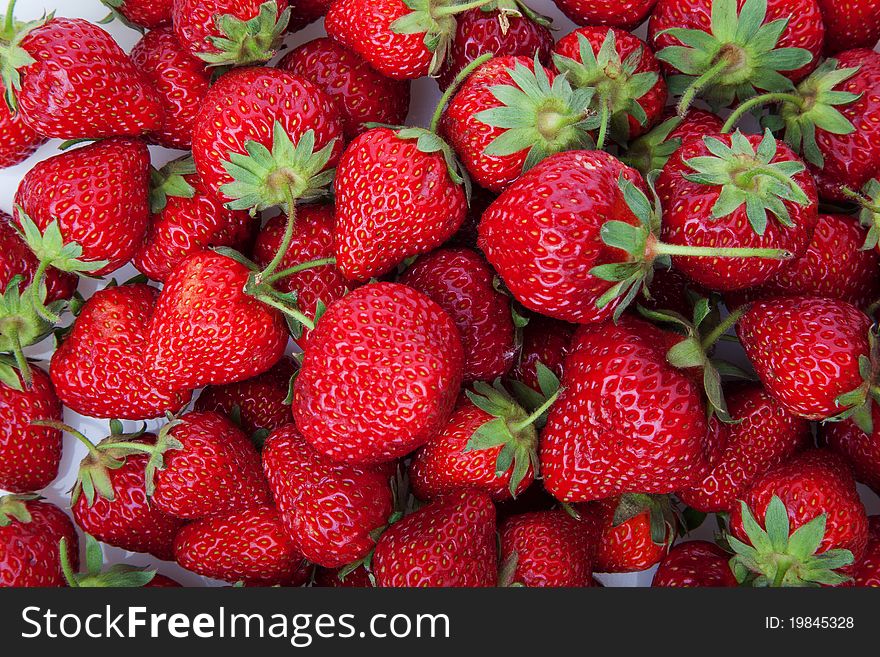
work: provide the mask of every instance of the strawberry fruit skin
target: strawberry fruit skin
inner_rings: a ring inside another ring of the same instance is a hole
[[[4,102],[0,107],[0,169],[14,166],[24,161],[48,140],[24,123],[20,113],[13,113]],[[6,94],[4,85],[0,82],[0,93]]]
[[[528,323],[523,329],[522,344],[517,362],[511,375],[513,379],[521,382],[535,390],[539,390],[539,383],[537,375],[537,364],[541,363],[561,379],[563,375],[564,364],[575,328],[572,324],[536,315],[530,318]]]
[[[652,583],[653,587],[697,588],[712,587],[736,587],[738,583],[729,565],[730,555],[714,544],[706,541],[687,541],[674,546],[663,560],[655,573]]]
[[[854,586],[880,588],[880,516],[872,516],[868,518],[869,524],[869,534],[868,543],[863,558],[857,563],[853,573]]]
[[[613,0],[554,0],[555,4],[570,20],[579,25],[607,25],[630,30],[635,28],[645,20],[658,0],[627,0],[623,2],[617,2]]]
[[[851,419],[840,422],[832,422],[821,425],[819,434],[821,438],[830,449],[845,458],[851,467],[857,480],[868,486],[875,491],[880,491],[880,409],[875,403],[872,407],[872,431],[867,433]]]
[[[875,0],[817,0],[825,27],[825,54],[831,54],[854,48],[873,48],[880,39],[880,3]]]
[[[78,540],[74,526],[66,514],[58,507],[50,503],[41,501],[32,496],[0,496],[0,587],[66,587],[60,564],[60,540],[66,539],[69,560],[77,569],[79,560]]]

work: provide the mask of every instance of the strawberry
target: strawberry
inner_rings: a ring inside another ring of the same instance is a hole
[[[804,296],[764,301],[754,304],[737,324],[737,333],[749,359],[769,394],[788,412],[813,420],[827,419],[846,412],[868,432],[871,421],[871,395],[863,378],[872,378],[873,338],[869,341],[870,319],[861,311],[847,302],[819,297]]]
[[[838,570],[860,560],[865,550],[868,538],[868,525],[864,507],[859,499],[851,472],[840,457],[823,450],[809,450],[768,471],[755,480],[731,515],[729,543],[736,553],[733,563],[736,580],[756,586],[800,586],[841,584],[847,577]],[[763,519],[763,528],[756,518]]]
[[[609,573],[636,572],[646,570],[661,561],[668,552],[676,534],[677,522],[669,497],[638,494],[628,494],[589,505],[579,507],[578,512],[584,517],[584,521],[599,530],[593,565],[595,571]]]
[[[157,574],[155,570],[151,570],[118,563],[105,569],[102,549],[100,543],[93,537],[87,534],[85,538],[86,546],[86,572],[79,572],[70,564],[67,553],[62,550],[61,557],[61,564],[66,584],[69,588],[126,588],[157,587],[161,588],[176,587],[182,587],[179,583],[167,577]],[[62,538],[61,545],[65,544],[66,540]]]
[[[721,135],[691,140],[681,146],[668,161],[655,185],[664,211],[662,238],[667,244],[721,248],[774,248],[784,250],[794,257],[801,257],[809,246],[818,218],[818,201],[814,184],[804,165],[784,143],[777,142],[770,133],[746,136],[739,132],[731,136]],[[673,265],[694,281],[712,290],[737,290],[766,282],[789,264],[785,259],[751,258],[743,260],[673,256]]]
[[[48,140],[26,125],[20,114],[10,110],[6,103],[1,103],[0,108],[0,169],[14,166],[24,161]],[[6,95],[5,88],[0,81],[0,92]]]
[[[789,413],[757,384],[743,384],[728,389],[726,396],[729,412],[735,423],[724,423],[714,416],[710,421],[707,448],[710,470],[709,475],[695,486],[678,492],[678,497],[687,505],[701,512],[731,512],[752,481],[772,467],[785,461],[811,440],[809,423]]]
[[[257,506],[226,515],[218,515],[197,520],[181,528],[174,541],[175,559],[180,566],[201,575],[231,582],[246,581],[253,584],[267,586],[288,584],[295,577],[302,561],[292,542],[285,532],[278,513],[273,506]]]
[[[516,583],[529,587],[585,587],[591,585],[592,569],[593,538],[587,525],[561,510],[528,513],[508,518],[500,527],[500,557],[505,569],[499,576],[501,585]]]
[[[416,290],[395,283],[374,283],[357,289],[333,304],[322,317],[312,335],[294,388],[293,413],[297,427],[309,443],[319,451],[339,462],[361,464],[389,461],[413,451],[438,434],[450,417],[459,389],[463,367],[462,347],[454,322],[437,304]]]
[[[825,39],[824,48],[826,55],[854,48],[873,48],[880,39],[880,3],[875,0],[817,0],[825,27]]]
[[[872,421],[872,430],[866,433],[851,419],[840,422],[833,422],[821,425],[819,434],[821,439],[829,448],[845,458],[851,467],[857,480],[867,485],[875,491],[880,491],[880,439],[878,435],[880,431],[880,407],[872,405],[871,413]]]
[[[251,279],[251,272],[247,267],[228,257],[211,251],[199,251],[189,256],[167,279],[146,330],[145,356],[149,365],[149,375],[156,384],[179,390],[191,390],[208,384],[219,385],[249,379],[271,368],[282,356],[288,340],[288,334],[280,312],[262,303],[244,290]]]
[[[554,41],[549,19],[536,13],[519,0],[502,0],[483,7],[466,11],[458,16],[455,36],[449,46],[449,55],[439,72],[438,83],[442,91],[449,87],[459,72],[480,56],[491,52],[496,57],[522,56],[531,60],[537,55],[542,64],[549,63]]]
[[[497,559],[495,510],[490,498],[483,493],[463,491],[439,499],[407,516],[390,527],[378,541],[372,561],[372,569],[378,587],[491,587],[497,584]]]
[[[660,267],[654,270],[651,282],[650,297],[640,301],[641,306],[650,310],[665,312],[671,311],[685,317],[690,317],[694,311],[695,301],[699,298],[706,298],[711,294],[700,286],[695,284],[677,269]]]
[[[15,217],[21,223],[23,213],[30,217],[41,232],[45,232],[51,223],[57,222],[65,242],[76,242],[82,246],[81,260],[91,263],[100,262],[101,266],[92,273],[96,275],[107,274],[121,267],[130,260],[142,239],[149,220],[148,192],[150,159],[146,144],[136,139],[112,138],[64,152],[38,163],[22,179],[15,196]]]
[[[7,495],[0,498],[0,587],[64,587],[65,582],[60,565],[60,553],[59,542],[64,538],[69,551],[68,559],[74,568],[78,567],[78,542],[73,524],[61,509],[32,495],[21,496]]]
[[[270,434],[263,452],[263,467],[284,527],[296,549],[312,562],[325,567],[335,568],[364,559],[373,548],[376,540],[374,532],[387,524],[394,508],[388,468],[344,465],[333,462],[310,446],[300,435],[293,424],[289,424]]]
[[[862,558],[856,565],[853,574],[854,584],[860,587],[880,587],[880,516],[874,516],[868,517],[869,525],[868,545]]]
[[[293,202],[299,199],[311,199],[323,194],[321,188],[328,184],[332,175],[328,169],[334,165],[342,150],[342,123],[335,105],[328,95],[310,82],[278,69],[254,67],[232,70],[218,79],[205,98],[193,128],[193,155],[199,176],[208,191],[231,209],[257,211],[284,204],[290,215]]]
[[[15,22],[11,17],[14,0],[8,6],[8,19],[0,32],[0,55],[4,62],[3,82],[9,107],[19,112],[24,123],[37,134],[65,139],[98,138],[126,135],[136,136],[159,128],[162,121],[162,108],[156,93],[149,83],[135,68],[130,59],[107,32],[96,25],[81,19],[47,17],[24,23]]]
[[[334,0],[288,0],[288,4],[291,10],[291,14],[289,26],[289,31],[294,32],[321,18],[326,14]]]
[[[580,25],[608,25],[629,30],[637,28],[647,17],[658,0],[627,0],[623,3],[612,0],[553,0],[557,7],[573,22]]]
[[[152,216],[143,241],[134,255],[133,262],[139,270],[154,280],[164,282],[189,255],[207,247],[219,246],[242,247],[247,245],[258,225],[246,212],[230,210],[208,193],[195,171],[193,160],[186,158],[172,162],[153,174],[151,201]]]
[[[156,289],[142,284],[134,284],[107,288],[97,292],[84,304],[70,332],[52,355],[50,374],[58,396],[65,405],[83,415],[102,418],[145,419],[159,417],[166,412],[176,412],[190,400],[189,392],[174,393],[145,374],[148,368],[145,356],[146,326],[153,312],[159,293]]]
[[[410,87],[408,82],[390,79],[373,70],[358,54],[325,37],[308,42],[291,51],[278,63],[278,67],[310,81],[327,93],[334,101],[342,117],[344,134],[347,139],[352,139],[365,130],[368,123],[401,124],[406,120],[410,103]]]
[[[171,23],[172,15],[171,15],[173,0],[99,0],[111,10],[111,16],[119,19],[125,23],[133,25],[136,29],[141,28],[152,30],[159,28]]]
[[[362,566],[350,572],[346,572],[348,569],[334,569],[316,568],[312,587],[353,588],[372,588],[374,585],[371,579],[370,573]]]
[[[523,329],[522,344],[517,362],[511,375],[513,379],[521,382],[535,390],[540,390],[536,364],[541,363],[558,378],[562,378],[564,362],[574,331],[573,325],[534,314]]]
[[[135,67],[153,84],[163,107],[163,119],[160,128],[148,135],[149,140],[165,147],[188,150],[191,146],[193,125],[202,102],[208,91],[211,80],[205,65],[178,42],[171,27],[162,27],[146,33],[130,52]]]
[[[62,454],[61,432],[57,429],[35,426],[31,423],[36,420],[62,420],[62,407],[49,377],[41,367],[30,366],[30,385],[28,386],[19,372],[9,365],[4,365],[0,385],[0,488],[15,493],[24,493],[45,488],[57,477]]]
[[[291,16],[287,0],[173,0],[172,19],[175,34],[181,45],[189,49],[193,54],[212,66],[241,66],[266,62],[276,54],[287,28]]]
[[[785,92],[791,89],[791,84],[805,77],[818,63],[823,44],[824,26],[816,0],[659,0],[652,13],[649,25],[649,39],[658,58],[665,63],[671,93],[681,96],[678,113],[683,117],[697,95],[706,99],[714,109],[730,107],[736,99],[745,100],[759,92]]]
[[[238,428],[223,416],[213,412],[191,412],[165,425],[159,434],[155,446],[144,447],[127,442],[130,451],[147,453],[150,457],[145,470],[146,491],[152,505],[165,513],[187,520],[230,514],[269,504],[271,496],[260,466],[260,458],[254,446]]]
[[[420,291],[440,305],[456,323],[461,337],[465,357],[464,382],[491,381],[506,374],[512,366],[515,355],[515,330],[509,297],[494,289],[494,273],[482,257],[471,249],[440,249],[420,258],[399,278],[399,282]]]
[[[700,391],[688,375],[667,363],[664,331],[641,320],[626,317],[617,324],[581,327],[575,339],[576,348],[566,359],[562,394],[551,410],[541,438],[541,461],[545,487],[558,499],[564,501],[589,501],[629,492],[663,494],[689,487],[706,475],[708,466],[703,445],[707,427]]]
[[[237,422],[244,432],[253,438],[266,435],[292,421],[290,407],[287,400],[291,378],[295,371],[293,361],[283,357],[273,368],[258,376],[245,381],[219,386],[209,386],[202,391],[195,405],[195,409],[201,411],[213,411],[223,414]]]
[[[660,564],[655,574],[651,586],[658,587],[696,588],[713,587],[733,587],[738,585],[729,565],[730,555],[714,544],[706,541],[688,541],[674,546]]]
[[[626,31],[610,27],[583,27],[562,38],[555,46],[553,60],[557,70],[566,74],[575,87],[595,88],[596,92],[592,100],[592,107],[601,117],[597,142],[600,147],[604,145],[606,132],[621,144],[641,135],[659,122],[667,97],[666,83],[660,74],[660,65],[650,48],[642,40]]]
[[[720,133],[724,122],[720,117],[710,112],[694,108],[690,109],[684,118],[678,117],[673,108],[668,108],[662,114],[663,122],[628,145],[626,152],[621,156],[621,160],[628,165],[640,171],[643,175],[647,175],[652,171],[662,169],[683,143],[691,139]]]

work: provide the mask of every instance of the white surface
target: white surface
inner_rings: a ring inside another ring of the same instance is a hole
[[[96,22],[108,14],[106,8],[96,0],[20,0],[15,16],[20,19],[31,19],[40,16],[44,9],[56,11],[59,16],[80,17]],[[71,436],[65,436],[64,453],[59,476],[53,484],[42,492],[47,499],[66,509],[69,505],[69,491],[76,479],[77,466],[86,453],[85,448]],[[104,545],[105,556],[108,563],[126,562],[136,565],[150,565],[188,585],[202,585],[214,582],[183,570],[173,563],[160,562],[148,555],[130,553]],[[16,167],[0,171],[0,208],[11,214],[16,189],[22,177],[36,162],[58,153],[59,141],[51,141],[27,161]],[[409,124],[426,125],[439,97],[435,81],[422,78],[413,84],[413,99]],[[66,423],[80,430],[95,442],[106,436],[107,423],[84,417],[66,409],[64,418]],[[557,39],[571,31],[575,26],[564,17],[550,0],[529,0],[529,4],[536,10],[553,18]],[[627,575],[602,575],[598,578],[610,586],[650,586],[653,571]],[[104,26],[125,50],[129,51],[140,38],[140,34],[115,21]],[[286,45],[297,45],[325,34],[319,22],[289,38]],[[29,356],[40,361],[41,365],[47,369],[52,346],[50,339],[27,350]],[[177,156],[178,152],[152,146],[153,164],[158,167]],[[130,265],[112,274],[118,281],[126,280],[137,273]],[[875,496],[868,492],[865,497],[871,512],[880,512],[880,504]],[[84,280],[79,289],[86,297],[100,284]],[[702,537],[711,538],[715,523],[711,520],[697,533]],[[128,422],[125,429],[135,429],[139,423]],[[161,422],[148,422],[150,430],[157,427]]]

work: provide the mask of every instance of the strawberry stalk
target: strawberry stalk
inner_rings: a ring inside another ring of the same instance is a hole
[[[462,84],[475,70],[494,57],[494,53],[485,53],[471,62],[458,73],[441,97],[433,113],[429,126],[430,131],[437,134],[443,111]]]
[[[677,106],[677,113],[680,118],[684,118],[699,93],[714,83],[730,68],[731,64],[724,56],[692,82],[683,93]]]
[[[793,254],[786,250],[770,248],[704,247],[663,243],[655,239],[649,242],[648,250],[649,258],[663,256],[715,257],[732,258],[741,258],[752,257],[768,259],[785,260],[793,258]]]
[[[263,283],[269,285],[279,280],[306,270],[323,266],[331,266],[336,264],[336,257],[327,257],[329,258],[318,259],[302,263],[284,270],[267,275],[265,269],[262,273]]]
[[[722,132],[726,134],[732,131],[745,114],[759,107],[770,104],[790,103],[801,109],[804,104],[804,99],[795,94],[778,92],[759,95],[752,98],[739,105],[730,115],[722,127]]]

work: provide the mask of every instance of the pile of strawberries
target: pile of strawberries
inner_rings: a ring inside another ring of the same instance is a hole
[[[0,167],[21,163],[50,137],[69,141],[25,175],[0,229],[0,488],[13,493],[0,498],[0,586],[179,586],[153,569],[101,564],[101,543],[171,561],[200,575],[250,586],[596,586],[593,574],[656,570],[654,586],[880,586],[880,516],[868,517],[855,482],[880,491],[880,243],[880,0],[555,0],[579,29],[557,40],[548,20],[517,0],[103,0],[114,16],[144,34],[129,55],[100,26],[69,17],[16,21],[12,0],[0,25],[0,67],[6,102],[0,108]],[[58,476],[63,433],[86,447],[68,512],[38,497]],[[411,79],[432,76],[444,92],[429,126],[406,125]],[[107,437],[87,436],[62,422],[62,408],[110,423]],[[284,36],[325,15],[327,35],[283,53]],[[150,144],[189,152],[157,170],[151,166]],[[56,345],[48,363],[30,362],[25,350],[47,339]],[[715,543],[687,537],[709,514],[718,528]],[[86,299],[77,292],[79,276],[111,281]],[[143,274],[125,283],[108,278],[129,262]],[[716,357],[716,346],[743,350],[736,365]],[[150,434],[135,423],[160,418],[165,423]],[[647,41],[628,31],[648,21]],[[89,557],[79,569],[80,531]]]

